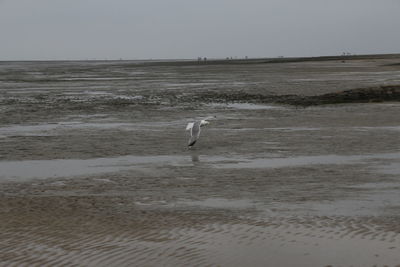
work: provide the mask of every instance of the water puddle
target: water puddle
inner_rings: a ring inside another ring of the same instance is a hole
[[[140,95],[135,96],[123,95],[114,95],[113,97],[114,99],[125,100],[140,100],[144,99],[144,97]]]
[[[113,93],[104,91],[89,91],[87,90],[82,93],[82,94],[86,95],[99,96],[104,96],[113,95]]]
[[[183,121],[175,122],[166,122],[144,123],[135,123],[113,122],[95,122],[73,121],[67,121],[63,122],[31,125],[12,125],[0,127],[0,138],[3,138],[11,136],[50,136],[55,135],[57,131],[63,130],[88,129],[117,129],[130,130],[145,129],[149,130],[157,127],[160,128],[167,126],[174,125],[182,125],[182,128],[185,123]]]
[[[244,110],[263,110],[276,109],[280,109],[284,108],[282,106],[270,105],[255,104],[249,103],[232,103],[226,104],[215,103],[208,105],[215,108],[228,108]]]
[[[255,207],[255,203],[250,200],[244,199],[235,199],[215,198],[209,198],[204,200],[198,201],[180,201],[176,203],[176,205],[181,206],[193,206],[206,208],[225,209],[246,209],[250,208]]]
[[[308,127],[285,127],[265,128],[252,128],[246,127],[244,128],[218,128],[215,130],[232,131],[272,131],[291,132],[311,131],[318,131],[323,129],[324,128]]]
[[[378,127],[351,127],[351,128],[362,131],[381,130],[386,131],[400,131],[400,126],[380,126],[382,127],[376,126]]]
[[[328,155],[308,156],[304,156],[281,158],[265,158],[243,159],[237,162],[225,163],[218,163],[214,164],[214,167],[219,168],[230,168],[234,169],[249,168],[274,168],[293,167],[297,167],[311,165],[332,165],[353,164],[362,163],[362,161],[377,159],[400,159],[400,153],[385,153],[383,154],[359,155]]]
[[[330,130],[337,129],[341,130],[345,130],[368,131],[400,131],[400,126],[380,126],[374,127],[376,126],[372,127],[285,127],[265,128],[259,128],[259,130],[269,130],[284,131],[288,132],[303,131],[315,131]]]
[[[302,131],[315,131],[322,130],[322,128],[310,127],[276,127],[274,128],[263,128],[266,130],[270,130],[285,131],[289,132]]]
[[[75,159],[39,160],[15,161],[0,161],[0,181],[23,181],[38,178],[46,178],[69,177],[88,175],[94,175],[104,173],[112,173],[140,168],[150,168],[155,169],[163,167],[191,167],[208,166],[211,168],[226,169],[267,168],[274,168],[297,167],[312,165],[332,165],[355,164],[365,163],[372,160],[391,160],[400,158],[400,153],[387,153],[385,154],[359,155],[334,155],[304,156],[281,158],[269,154],[267,158],[246,158],[243,156],[232,156],[228,157],[220,156],[215,156],[183,155],[133,156],[133,155],[111,158]],[[396,172],[400,169],[393,164],[393,168]]]
[[[42,160],[20,161],[4,161],[0,162],[0,181],[24,181],[34,179],[56,178],[63,177],[70,177],[88,175],[93,175],[107,173],[111,173],[134,169],[141,165],[145,166],[149,164],[153,167],[158,167],[164,165],[179,165],[180,162],[185,162],[185,158],[188,164],[190,160],[182,156],[122,156],[124,157],[85,159],[86,160],[74,159]]]
[[[60,78],[57,80],[62,81],[100,81],[117,80],[126,80],[130,78],[128,77],[71,77],[69,78]]]
[[[56,129],[60,125],[56,124],[42,124],[38,125],[13,125],[2,127],[0,127],[0,135],[4,137],[13,136],[51,136],[48,132]]]

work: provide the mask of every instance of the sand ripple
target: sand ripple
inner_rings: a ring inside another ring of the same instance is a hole
[[[400,238],[400,229],[395,219],[386,221],[382,224],[379,219],[372,217],[351,218],[347,217],[293,217],[260,219],[232,218],[216,222],[210,217],[202,215],[198,219],[182,217],[172,217],[153,214],[140,223],[136,220],[124,225],[117,225],[94,222],[75,224],[68,220],[64,224],[58,221],[56,225],[24,226],[24,231],[19,227],[2,227],[0,235],[1,265],[8,266],[176,266],[200,265],[205,266],[242,266],[246,264],[261,266],[267,262],[277,266],[291,265],[298,260],[306,266],[310,261],[319,266],[333,264],[347,264],[349,260],[357,266],[373,266],[371,263],[392,265],[400,261],[398,253]],[[354,257],[354,253],[360,253],[361,257]],[[289,259],[286,255],[288,253],[292,255]],[[351,250],[351,254],[345,252]]]

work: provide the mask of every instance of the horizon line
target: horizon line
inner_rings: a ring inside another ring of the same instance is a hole
[[[248,56],[240,57],[208,57],[186,58],[157,58],[135,59],[122,58],[104,59],[99,59],[95,58],[89,59],[18,59],[4,60],[0,59],[0,62],[65,62],[84,61],[88,62],[93,61],[100,61],[104,62],[109,61],[131,61],[154,62],[178,62],[219,61],[240,61],[273,60],[281,60],[283,61],[291,59],[300,59],[331,58],[344,58],[375,57],[379,57],[400,56],[400,52],[396,53],[376,53],[364,54],[346,53],[334,55],[328,55],[306,56],[285,56],[263,57],[246,57]]]

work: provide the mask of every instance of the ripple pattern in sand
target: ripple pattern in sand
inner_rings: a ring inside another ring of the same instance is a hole
[[[23,231],[19,227],[3,229],[0,234],[0,265],[9,266],[194,266],[242,266],[250,264],[252,266],[263,266],[268,263],[272,266],[291,266],[300,262],[305,266],[344,265],[351,263],[355,266],[394,265],[400,262],[398,253],[400,241],[400,228],[395,221],[388,223],[387,219],[382,225],[375,217],[352,218],[348,217],[303,217],[256,219],[235,219],[224,222],[190,223],[180,225],[178,217],[175,227],[170,223],[174,220],[152,217],[152,219],[138,224],[119,228],[112,225],[100,225],[96,227],[59,225],[55,227],[42,226],[28,227]]]

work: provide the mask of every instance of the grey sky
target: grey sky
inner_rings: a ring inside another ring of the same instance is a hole
[[[0,0],[0,60],[63,59],[103,59],[194,58],[201,56],[222,58],[227,56],[240,57],[311,56],[340,54],[344,51],[357,54],[372,53],[400,53],[400,0],[156,0]]]

